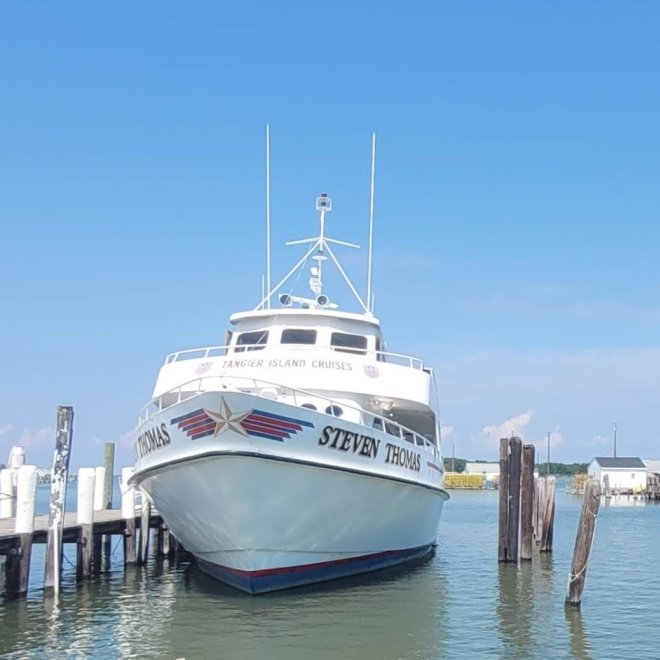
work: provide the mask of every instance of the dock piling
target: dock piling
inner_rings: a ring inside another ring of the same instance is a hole
[[[553,548],[553,535],[555,507],[555,498],[556,478],[552,476],[545,477],[545,503],[543,509],[542,531],[540,552],[552,552]]]
[[[29,578],[32,542],[34,527],[34,520],[36,496],[36,466],[28,465],[22,465],[17,471],[17,502],[15,524],[15,533],[18,537],[18,541],[12,552],[7,558],[6,574],[7,578],[7,591],[9,595],[20,596],[27,593]]]
[[[125,564],[133,564],[137,563],[136,545],[136,527],[135,504],[135,492],[134,488],[128,485],[128,481],[134,471],[130,466],[122,469],[121,483],[122,503],[121,507],[122,517],[125,521],[124,542],[124,560]]]
[[[15,496],[15,491],[13,483],[13,477],[12,470],[8,469],[2,469],[0,472],[0,519],[12,518],[14,514]]]
[[[93,533],[94,511],[95,468],[80,468],[78,474],[77,501],[77,522],[80,526],[80,532],[77,549],[77,580],[91,576],[94,559],[94,552]]]
[[[509,475],[509,461],[508,450],[509,446],[507,437],[500,439],[500,448],[499,461],[500,465],[499,488],[499,523],[498,546],[498,562],[507,562],[508,523]]]
[[[535,450],[534,445],[523,445],[522,452],[521,500],[521,547],[520,556],[522,560],[532,560],[532,553],[533,516],[534,500],[534,472]]]
[[[44,589],[54,588],[56,594],[59,593],[60,571],[64,518],[65,501],[73,427],[74,410],[69,406],[57,406],[57,415],[56,439],[51,480],[51,493],[45,570],[44,575]]]
[[[597,480],[592,479],[586,482],[582,508],[577,532],[571,569],[569,576],[566,600],[566,605],[580,605],[582,594],[584,588],[588,563],[590,558],[601,495],[600,485]]]
[[[509,501],[508,522],[507,561],[518,562],[519,539],[520,509],[521,464],[522,444],[520,437],[512,437],[509,441]]]
[[[150,529],[149,525],[150,519],[151,504],[145,497],[143,500],[141,510],[140,533],[140,538],[138,563],[142,565],[147,563],[149,543]]]

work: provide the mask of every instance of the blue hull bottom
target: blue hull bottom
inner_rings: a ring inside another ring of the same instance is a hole
[[[382,552],[345,559],[297,566],[251,571],[238,570],[195,557],[200,570],[216,579],[247,593],[254,594],[284,589],[340,578],[391,567],[401,563],[420,559],[432,552],[434,544],[428,544],[422,546],[399,550]]]

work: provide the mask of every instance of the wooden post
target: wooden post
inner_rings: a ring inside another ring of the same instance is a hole
[[[114,470],[114,463],[115,447],[114,443],[104,443],[104,476],[103,499],[104,509],[112,509]],[[106,569],[110,570],[111,561],[112,537],[110,534],[105,534],[103,542],[103,552]]]
[[[44,579],[44,588],[48,589],[53,588],[56,594],[59,593],[61,558],[65,502],[73,427],[74,410],[69,406],[57,406],[57,417],[56,440],[51,478],[51,493]]]
[[[15,526],[14,530],[19,540],[12,553],[6,558],[7,591],[9,595],[14,596],[26,595],[28,588],[32,543],[34,527],[34,519],[36,496],[36,466],[28,465],[22,465],[17,471],[17,500]]]
[[[113,501],[113,483],[114,467],[115,445],[114,443],[105,443],[104,448],[104,462],[105,476],[103,494],[104,492],[104,509],[112,509]]]
[[[94,557],[93,530],[95,481],[95,468],[80,468],[78,473],[77,492],[77,522],[81,528],[77,548],[77,580],[89,577],[92,572]]]
[[[500,448],[499,461],[500,465],[499,486],[499,524],[498,547],[498,562],[507,562],[508,522],[509,477],[508,442],[507,437],[500,439]]]
[[[148,552],[150,529],[150,514],[151,506],[149,501],[145,497],[143,499],[141,511],[140,532],[140,542],[138,562],[140,564],[147,564]]]
[[[543,523],[546,501],[546,477],[539,477],[537,480],[537,488],[536,499],[537,503],[536,508],[536,519],[535,542],[537,547],[540,548],[542,537]]]
[[[606,474],[603,477],[603,485],[604,495],[607,499],[611,498],[611,492],[609,482],[609,476],[610,475]]]
[[[523,445],[522,452],[521,503],[521,551],[520,555],[522,560],[531,560],[532,556],[533,509],[534,495],[534,474],[535,450],[534,445]]]
[[[170,557],[171,552],[171,536],[169,528],[163,524],[163,533],[161,551],[164,558]]]
[[[590,557],[598,512],[600,504],[600,486],[597,480],[591,479],[586,483],[582,509],[577,531],[574,552],[568,584],[566,600],[566,604],[576,605],[580,604],[585,582],[588,563]]]
[[[554,476],[546,477],[545,498],[541,544],[540,552],[552,552],[553,546],[553,533],[555,505],[555,493],[556,479]]]
[[[133,487],[129,486],[128,481],[135,469],[129,467],[122,469],[121,489],[122,497],[122,517],[125,521],[124,544],[124,560],[125,564],[134,564],[137,562],[136,549],[135,492]]]
[[[4,519],[13,517],[14,513],[15,493],[12,470],[8,469],[2,469],[0,472],[0,519]]]
[[[509,441],[509,502],[508,525],[507,561],[518,562],[519,536],[520,508],[520,490],[521,468],[522,443],[519,437],[512,437]]]

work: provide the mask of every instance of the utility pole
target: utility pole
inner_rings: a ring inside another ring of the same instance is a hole
[[[613,455],[616,459],[617,455],[617,423],[615,422],[613,426],[613,437],[614,441],[613,446]]]
[[[550,439],[551,433],[549,430],[547,433],[547,467],[546,476],[549,476],[550,468]]]

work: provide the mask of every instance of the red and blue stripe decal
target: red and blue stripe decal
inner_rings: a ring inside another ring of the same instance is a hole
[[[303,429],[303,427],[314,428],[313,424],[307,421],[254,409],[252,413],[240,422],[241,427],[250,435],[283,442],[285,438],[288,439]]]
[[[242,419],[239,423],[244,432],[248,435],[282,442],[301,431],[303,427],[314,428],[313,424],[308,421],[255,409],[251,413]],[[214,435],[217,423],[207,413],[204,409],[199,409],[173,419],[169,422],[185,432],[187,436],[194,440],[209,436]]]
[[[171,420],[170,424],[175,425],[193,440],[196,440],[211,435],[215,434],[216,422],[202,409],[197,410],[175,418]]]

